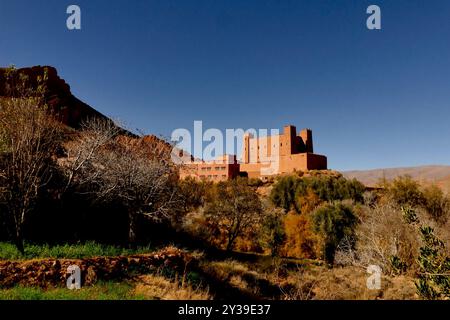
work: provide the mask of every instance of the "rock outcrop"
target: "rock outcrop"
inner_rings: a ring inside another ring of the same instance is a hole
[[[26,75],[30,86],[35,87],[37,86],[37,78],[44,75],[46,69],[47,71],[48,78],[45,84],[47,89],[46,96],[47,104],[60,120],[63,123],[73,128],[79,128],[79,127],[83,120],[93,117],[102,118],[108,118],[87,104],[77,98],[71,93],[70,86],[61,78],[59,76],[56,69],[50,66],[33,66],[35,67],[17,69],[17,75]],[[7,97],[13,94],[6,89],[6,68],[0,68],[0,97]]]

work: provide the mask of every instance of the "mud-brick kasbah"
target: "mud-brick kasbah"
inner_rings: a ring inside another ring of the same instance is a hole
[[[302,129],[298,135],[294,125],[288,125],[284,127],[282,134],[274,136],[262,137],[254,137],[250,134],[246,133],[243,138],[242,161],[238,161],[236,155],[224,155],[219,157],[213,161],[194,161],[183,166],[180,172],[180,177],[185,178],[190,177],[201,180],[222,181],[232,179],[239,176],[246,176],[250,178],[259,178],[264,179],[271,175],[291,173],[296,171],[323,170],[327,170],[327,157],[323,155],[314,154],[312,130],[308,129]],[[269,168],[277,168],[271,172]],[[265,156],[261,158],[261,154]]]

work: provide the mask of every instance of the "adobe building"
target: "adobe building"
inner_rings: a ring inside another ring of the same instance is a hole
[[[282,134],[274,136],[260,137],[254,137],[248,133],[244,135],[243,142],[242,161],[240,167],[241,172],[246,172],[249,177],[260,177],[286,173],[291,173],[295,171],[320,170],[327,170],[327,157],[322,155],[314,154],[312,132],[310,129],[304,129],[297,135],[295,126],[286,125]]]
[[[180,170],[180,179],[184,179],[188,177],[191,177],[198,180],[207,180],[215,182],[224,181],[236,178],[240,173],[240,164],[238,163],[235,155],[224,155],[219,157],[212,161],[194,161],[184,165]]]

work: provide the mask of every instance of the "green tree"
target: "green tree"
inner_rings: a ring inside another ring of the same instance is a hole
[[[435,185],[432,185],[423,189],[423,206],[431,218],[435,221],[439,223],[445,223],[448,217],[448,213],[450,210],[450,200],[444,193],[441,188]]]
[[[354,200],[356,202],[363,202],[363,196],[365,189],[364,185],[355,179],[349,180],[342,177],[321,176],[317,177],[304,178],[305,182],[308,188],[312,188],[322,201],[332,201],[350,199]]]
[[[293,209],[300,214],[301,208],[304,204],[300,204],[302,198],[308,196],[308,193],[311,192],[318,196],[320,200],[329,202],[350,199],[361,204],[364,200],[364,194],[365,188],[363,184],[356,180],[348,180],[342,177],[323,176],[303,177],[301,178],[294,175],[289,175],[279,179],[272,189],[270,197],[273,204],[284,209],[286,213]]]
[[[227,240],[226,250],[229,251],[233,249],[236,238],[241,235],[247,230],[258,227],[262,219],[262,205],[258,196],[254,189],[248,186],[246,179],[240,178],[225,182],[221,182],[215,185],[215,189],[213,195],[210,200],[206,205],[205,214],[210,223],[224,230]]]
[[[212,189],[212,182],[208,181],[199,181],[191,177],[186,177],[188,178],[180,180],[178,184],[180,196],[180,199],[182,203],[183,209],[185,212],[189,212],[191,210],[196,209],[204,205],[205,202],[208,195],[208,190]]]
[[[298,177],[290,175],[280,178],[273,188],[270,195],[271,201],[278,207],[283,208],[286,212],[290,211],[293,206],[295,206],[295,200],[298,187],[299,189],[300,180]]]
[[[388,186],[386,190],[387,194],[393,199],[398,206],[403,207],[410,207],[414,208],[419,206],[423,204],[424,199],[423,194],[420,190],[420,186],[418,182],[413,180],[411,177],[406,175],[407,176],[402,176],[395,179]]]
[[[336,249],[343,238],[354,239],[355,233],[355,229],[357,222],[357,218],[353,212],[352,208],[350,206],[339,203],[328,204],[317,209],[313,214],[312,218],[315,232],[317,232],[321,237],[323,242],[322,249],[323,259],[329,264],[333,263]]]
[[[275,209],[274,210],[268,209],[269,211],[267,215],[266,214],[264,220],[262,223],[261,234],[260,238],[263,243],[263,245],[269,248],[272,256],[278,256],[281,247],[282,247],[286,237],[283,220],[283,214]]]

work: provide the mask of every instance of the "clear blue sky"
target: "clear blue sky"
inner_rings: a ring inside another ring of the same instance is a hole
[[[145,132],[169,136],[176,127],[192,129],[194,120],[202,120],[207,128],[280,128],[287,123],[313,129],[316,153],[327,154],[330,168],[343,170],[450,163],[450,0],[394,0],[345,0],[284,0],[276,1],[254,0],[181,0],[177,1],[45,0],[0,0],[0,66],[53,65],[70,85],[75,95],[103,113],[121,119],[131,128],[142,128]],[[68,31],[66,27],[66,7],[77,3],[82,9],[82,31]],[[382,12],[382,31],[369,31],[366,27],[366,8],[371,4],[380,5]]]

